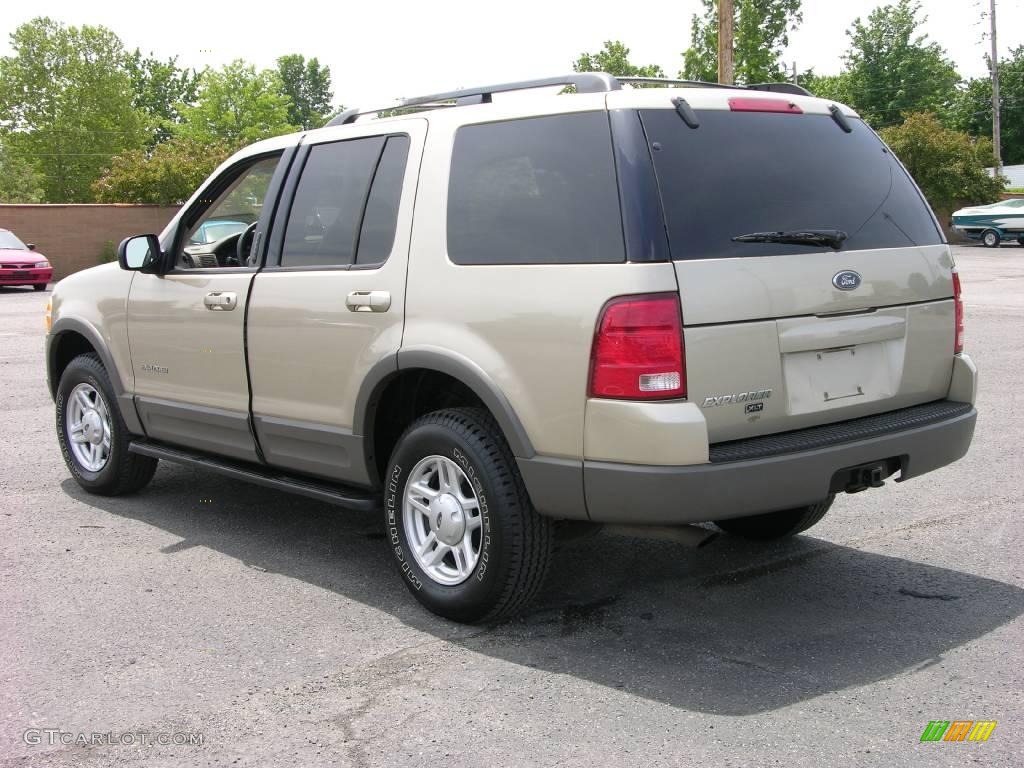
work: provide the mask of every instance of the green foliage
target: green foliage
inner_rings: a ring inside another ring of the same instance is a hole
[[[852,44],[845,57],[850,103],[869,123],[876,127],[900,123],[905,113],[919,111],[942,112],[953,94],[960,77],[941,46],[915,31],[927,18],[920,15],[921,5],[915,0],[899,0],[893,4],[878,7],[870,13],[866,23],[857,17],[848,33]]]
[[[329,67],[320,65],[317,58],[312,58],[307,62],[301,54],[288,54],[277,59],[277,72],[282,84],[282,91],[291,101],[288,113],[288,122],[305,130],[321,127],[332,113],[332,102],[331,77]]]
[[[39,203],[44,201],[43,178],[27,160],[8,150],[6,146],[0,146],[0,203],[15,204]]]
[[[985,169],[993,164],[992,143],[985,139],[975,139],[966,134],[943,126],[934,113],[912,113],[907,115],[903,124],[882,129],[879,133],[915,179],[933,208],[947,213],[963,203],[974,204],[990,203],[998,200],[1005,182],[1004,177],[994,178]]]
[[[660,65],[652,64],[641,66],[633,65],[629,60],[630,50],[621,41],[605,41],[601,50],[594,53],[581,53],[573,65],[573,72],[605,72],[612,75],[626,77],[630,76],[641,77],[662,78],[666,76]]]
[[[104,243],[103,247],[97,258],[97,262],[100,264],[110,263],[117,260],[116,248],[114,242],[109,240]]]
[[[788,34],[802,21],[801,0],[735,0],[736,17],[734,24],[734,65],[736,82],[742,84],[788,80],[780,59],[783,51],[788,44]],[[683,67],[679,74],[681,78],[716,82],[718,78],[718,0],[702,0],[704,8],[702,15],[693,15],[691,22],[691,47],[683,53]]]
[[[1010,165],[1024,164],[1024,44],[1012,50],[1009,57],[1000,61],[1001,138],[1003,163]],[[964,87],[956,92],[948,112],[948,121],[951,126],[977,136],[992,136],[991,81],[989,77],[969,80]]]
[[[241,60],[237,60],[218,70],[208,68],[200,74],[199,94],[195,105],[178,105],[183,122],[175,128],[175,134],[202,144],[226,144],[234,149],[262,139],[295,131],[297,127],[289,122],[290,98],[282,93],[283,85],[277,71],[267,70],[257,72],[255,68]]]
[[[123,68],[124,50],[116,34],[103,27],[69,27],[47,18],[37,18],[18,27],[10,36],[13,55],[0,59],[0,123],[5,151],[32,167],[41,178],[45,199],[50,202],[90,202],[90,186],[114,155],[145,142],[147,117],[133,106],[130,78]]]
[[[178,106],[183,103],[190,104],[196,100],[198,93],[199,74],[192,69],[182,69],[177,66],[177,56],[163,62],[151,56],[143,56],[141,50],[137,49],[125,57],[124,67],[130,79],[133,96],[133,106],[143,111],[149,118],[154,131],[150,144],[162,142],[170,138],[173,126],[181,122],[182,118]]]
[[[228,147],[221,143],[208,144],[187,138],[177,137],[158,145],[150,151],[134,149],[114,158],[108,170],[92,185],[96,201],[107,203],[143,203],[169,205],[183,203],[230,153]]]
[[[846,104],[851,103],[850,79],[848,74],[844,72],[837,75],[817,75],[812,72],[808,72],[798,78],[799,84],[810,91],[814,96]]]

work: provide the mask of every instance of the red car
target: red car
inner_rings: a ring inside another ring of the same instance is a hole
[[[44,290],[52,278],[52,268],[46,257],[35,252],[35,244],[25,244],[9,230],[0,229],[0,286],[32,285],[36,291]]]

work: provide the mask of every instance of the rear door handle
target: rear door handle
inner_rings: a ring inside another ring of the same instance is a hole
[[[210,292],[204,298],[204,303],[207,309],[214,311],[231,311],[237,306],[237,294],[233,292]]]
[[[346,299],[346,305],[349,310],[355,312],[386,312],[390,308],[391,302],[391,294],[387,291],[354,291],[349,293]]]

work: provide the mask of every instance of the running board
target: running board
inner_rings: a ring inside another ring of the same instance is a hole
[[[281,475],[270,469],[242,463],[142,440],[133,440],[128,447],[130,452],[176,463],[206,469],[226,476],[341,506],[356,511],[372,512],[381,508],[379,496],[374,492],[327,483]]]

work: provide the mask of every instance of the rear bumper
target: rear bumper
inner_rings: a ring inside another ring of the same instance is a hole
[[[955,462],[967,452],[973,435],[977,413],[972,404],[940,401],[935,420],[916,418],[921,425],[885,430],[881,420],[860,419],[844,423],[852,428],[835,430],[831,436],[825,431],[811,429],[775,436],[775,446],[768,440],[737,441],[712,454],[712,463],[696,466],[670,467],[584,462],[584,483],[589,517],[595,521],[658,524],[680,524],[744,516],[815,503],[844,488],[852,468],[876,463],[886,468],[883,476],[900,470],[899,482]],[[882,416],[907,415],[906,420],[892,419],[894,425],[913,424],[921,406]],[[799,450],[801,444],[814,446]]]
[[[847,488],[866,468],[881,469],[881,478],[900,472],[898,482],[916,477],[954,462],[968,452],[978,414],[971,403],[945,400],[845,422],[711,446],[710,463],[677,466],[650,465],[595,461],[574,462],[536,457],[518,462],[536,509],[549,516],[588,519],[598,522],[667,525],[726,519],[812,504]],[[585,495],[585,513],[578,502],[581,485]]]
[[[9,269],[7,268],[0,268],[0,285],[8,286],[15,285],[29,285],[49,283],[51,281],[53,272],[52,268]]]

